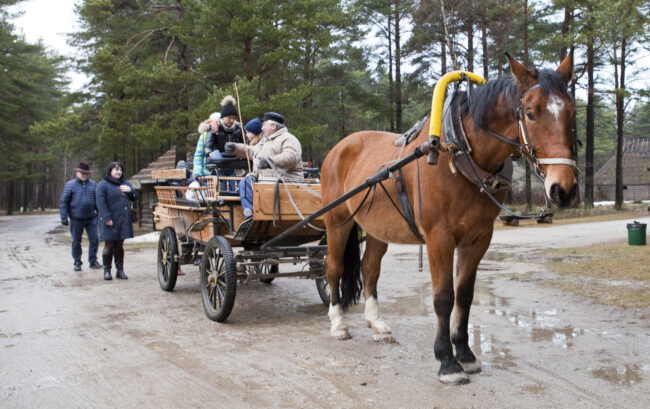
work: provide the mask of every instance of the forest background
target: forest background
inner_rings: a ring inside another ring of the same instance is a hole
[[[428,0],[79,0],[76,12],[82,28],[69,39],[80,52],[80,58],[66,59],[45,48],[42,43],[30,44],[16,32],[8,8],[22,0],[0,0],[0,198],[0,206],[8,211],[56,207],[64,182],[73,177],[72,167],[80,160],[92,163],[96,180],[110,161],[120,160],[131,176],[174,145],[179,160],[196,146],[196,126],[212,112],[220,111],[219,101],[238,85],[243,122],[270,110],[284,113],[290,131],[302,141],[304,158],[318,167],[331,147],[347,135],[363,128],[402,132],[429,112],[434,81],[452,69],[466,69],[491,80],[507,72],[506,51],[529,66],[554,67],[572,51],[576,76],[572,86],[578,108],[575,124],[585,207],[594,206],[593,173],[615,152],[620,156],[623,139],[650,138],[650,105],[648,84],[631,88],[630,79],[648,75],[640,60],[649,56],[648,27],[650,2],[636,0],[592,1]],[[81,92],[69,92],[64,74],[71,65],[85,73],[91,82]],[[622,180],[617,180],[617,206],[622,200]]]

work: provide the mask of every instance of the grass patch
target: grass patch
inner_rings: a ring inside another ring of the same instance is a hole
[[[560,276],[560,280],[544,283],[549,286],[576,293],[591,298],[600,303],[625,307],[650,307],[650,252],[647,246],[629,246],[626,241],[603,244],[580,248],[560,249],[549,250],[545,252],[551,270]]]

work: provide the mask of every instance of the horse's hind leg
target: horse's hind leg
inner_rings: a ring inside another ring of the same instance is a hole
[[[491,241],[491,234],[487,234],[474,243],[470,246],[458,248],[456,289],[455,320],[452,335],[452,340],[456,351],[455,355],[456,359],[462,366],[465,372],[469,374],[480,372],[481,368],[469,346],[468,327],[470,310],[473,299],[475,281],[478,266]]]
[[[335,219],[331,223],[327,223],[328,216],[333,218],[333,215],[326,215],[326,226],[340,226],[340,227],[328,228],[327,235],[328,252],[326,266],[326,277],[330,291],[330,304],[328,314],[331,322],[330,335],[335,338],[341,340],[346,340],[351,338],[349,331],[343,319],[343,311],[341,303],[339,285],[341,277],[344,271],[344,257],[347,240],[353,225],[352,223],[342,226],[340,224],[344,219],[340,221]]]
[[[361,265],[361,269],[363,278],[363,285],[365,301],[365,316],[368,326],[372,328],[374,341],[395,342],[390,328],[383,320],[379,312],[377,296],[377,282],[379,278],[381,262],[382,258],[386,252],[388,244],[367,235],[366,246]]]

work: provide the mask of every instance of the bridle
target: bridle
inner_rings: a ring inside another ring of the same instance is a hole
[[[492,136],[506,143],[516,146],[521,154],[530,163],[538,177],[543,181],[546,175],[540,165],[554,165],[559,164],[571,166],[574,170],[578,170],[575,159],[561,158],[541,158],[537,156],[529,141],[528,131],[526,125],[524,117],[523,100],[525,94],[534,89],[540,87],[539,83],[522,91],[519,96],[519,105],[515,111],[518,123],[518,141],[513,141],[494,132],[486,128],[481,128]],[[468,79],[467,90],[467,96],[468,104],[471,104],[470,91],[470,84]]]

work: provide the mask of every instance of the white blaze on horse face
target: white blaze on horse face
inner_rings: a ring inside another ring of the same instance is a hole
[[[559,119],[559,114],[564,107],[564,102],[559,97],[554,94],[552,94],[549,99],[548,103],[547,104],[547,109],[554,117],[556,121]]]

